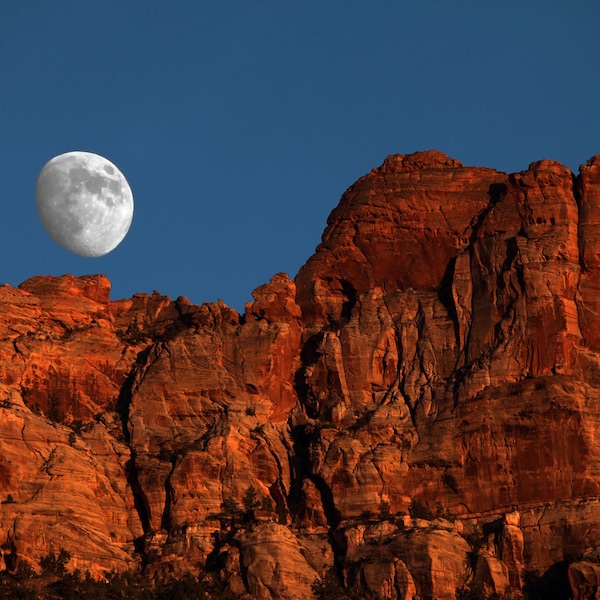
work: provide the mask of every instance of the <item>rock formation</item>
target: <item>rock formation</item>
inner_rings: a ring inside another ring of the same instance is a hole
[[[0,286],[0,544],[6,570],[26,564],[37,570],[41,558],[64,547],[71,555],[68,565],[101,578],[105,572],[141,569],[149,579],[190,573],[213,576],[238,597],[300,599],[324,596],[326,584],[336,585],[358,598],[455,599],[460,590],[517,597],[595,598],[600,580],[600,326],[600,157],[591,158],[576,177],[562,164],[545,159],[516,174],[466,166],[436,151],[392,156],[349,188],[331,215],[321,243],[293,281],[281,273],[256,290],[242,315],[220,302],[195,306],[182,297],[174,301],[157,293],[111,302],[109,281],[103,276],[34,277],[17,287]]]

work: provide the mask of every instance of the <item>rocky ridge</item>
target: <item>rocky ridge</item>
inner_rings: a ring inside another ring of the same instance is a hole
[[[600,572],[600,369],[600,157],[591,158],[576,176],[560,163],[544,159],[513,175],[464,165],[437,151],[392,156],[349,188],[329,218],[322,242],[294,280],[281,273],[256,290],[243,315],[219,302],[195,306],[182,297],[174,301],[157,293],[111,302],[109,281],[103,276],[34,277],[17,287],[0,286],[0,540],[5,568],[12,571],[65,547],[70,553],[69,569],[82,569],[101,579],[106,571],[140,569],[151,579],[190,572],[214,576],[235,595],[262,599],[323,597],[327,581],[363,598],[453,598],[471,589],[520,597],[594,598]]]

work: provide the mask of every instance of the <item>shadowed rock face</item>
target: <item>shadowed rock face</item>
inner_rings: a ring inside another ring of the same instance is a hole
[[[391,157],[349,188],[330,217],[321,244],[293,281],[281,273],[256,290],[243,316],[219,302],[195,306],[182,297],[174,301],[156,293],[110,302],[110,282],[103,276],[34,277],[17,288],[0,286],[0,544],[8,569],[65,548],[72,554],[69,566],[93,573],[142,567],[150,578],[163,573],[210,573],[236,594],[259,598],[311,598],[314,580],[347,585],[363,598],[453,598],[464,585],[540,598],[549,587],[583,599],[596,594],[600,559],[600,370],[600,158],[591,158],[576,177],[562,164],[544,159],[515,175],[466,166],[436,151]]]

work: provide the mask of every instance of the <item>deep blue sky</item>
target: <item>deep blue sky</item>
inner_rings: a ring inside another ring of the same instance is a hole
[[[559,160],[574,170],[600,150],[600,3],[596,0],[492,1],[242,0],[234,1],[76,0],[4,2],[0,14],[0,166],[3,184],[0,225],[1,281],[15,285],[34,275],[105,273],[112,281],[112,299],[155,290],[175,298],[182,294],[196,303],[221,299],[241,311],[252,290],[281,270],[293,277],[318,245],[329,214],[347,187],[391,154],[436,148],[467,164],[518,172],[542,157]],[[80,258],[55,245],[42,228],[35,209],[34,190],[38,171],[55,154],[82,149],[105,155],[120,167],[132,186],[136,204],[133,224],[125,241],[109,255],[95,259]]]

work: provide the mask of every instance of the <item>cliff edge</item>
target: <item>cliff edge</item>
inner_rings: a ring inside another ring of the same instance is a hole
[[[345,589],[349,598],[453,599],[470,591],[524,598],[595,598],[600,574],[600,327],[600,157],[591,158],[576,176],[562,164],[545,159],[516,174],[465,166],[437,151],[392,156],[351,186],[331,214],[320,245],[293,280],[281,273],[256,290],[243,315],[219,302],[195,306],[182,297],[174,301],[157,293],[111,302],[109,281],[103,276],[34,277],[17,287],[0,286],[0,541],[5,570],[16,572],[24,563],[38,571],[41,558],[66,548],[70,556],[67,566],[101,579],[106,572],[140,570],[151,580],[191,573],[216,580],[234,596],[264,599],[325,597],[327,585]]]

